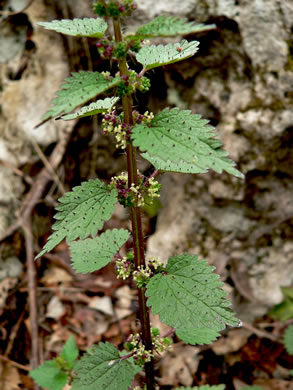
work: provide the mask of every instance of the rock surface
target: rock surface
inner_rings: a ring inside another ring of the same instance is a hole
[[[2,22],[0,26],[0,34],[5,33],[4,39],[0,38],[0,53],[7,53],[0,57],[1,66],[0,79],[0,84],[2,91],[0,102],[1,113],[0,120],[0,158],[15,168],[29,162],[37,161],[39,158],[31,140],[45,146],[57,141],[64,127],[64,123],[51,121],[36,130],[35,127],[41,120],[42,115],[48,110],[48,104],[54,96],[64,78],[68,75],[68,65],[63,59],[64,54],[61,40],[57,35],[49,34],[35,24],[39,21],[54,17],[53,10],[45,6],[42,1],[34,2],[25,12],[9,18],[2,17]],[[15,175],[9,167],[0,165],[0,238],[12,221],[13,211],[19,207],[19,200],[24,189],[21,177]],[[2,45],[3,41],[9,44],[9,49]],[[14,9],[22,9],[21,5],[16,5]]]

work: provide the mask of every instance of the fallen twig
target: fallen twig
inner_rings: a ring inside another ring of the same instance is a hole
[[[242,322],[242,326],[250,331],[260,337],[267,338],[275,342],[280,340],[275,336],[270,333],[259,329],[248,323],[244,322]]]
[[[31,228],[31,222],[30,217],[23,226],[24,230],[26,251],[27,272],[29,300],[30,326],[31,324],[31,336],[32,348],[31,365],[33,369],[39,365],[39,354],[38,331],[38,317],[37,310],[36,287],[36,274],[34,262],[33,239]]]
[[[5,363],[9,363],[10,365],[25,371],[30,371],[31,369],[31,367],[26,365],[26,366],[23,365],[17,362],[11,360],[7,357],[2,355],[0,355],[0,360],[4,361]]]

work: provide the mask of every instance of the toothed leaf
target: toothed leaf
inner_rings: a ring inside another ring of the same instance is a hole
[[[68,35],[80,37],[80,36],[89,37],[94,37],[98,38],[103,37],[107,29],[107,23],[101,18],[91,18],[77,19],[70,20],[65,19],[61,20],[55,20],[51,22],[38,22],[37,24],[49,30],[54,30],[60,33]]]
[[[184,387],[176,388],[176,390],[223,390],[225,389],[225,385],[221,384],[219,385],[204,385],[197,387],[199,386],[191,387]]]
[[[197,52],[198,48],[199,42],[195,41],[190,42],[183,40],[179,43],[163,45],[155,45],[145,46],[137,53],[136,57],[137,61],[143,65],[147,70],[157,67],[177,62],[188,58],[192,56]]]
[[[48,390],[62,390],[67,382],[68,376],[66,373],[62,372],[55,360],[49,360],[51,361],[46,361],[38,367],[30,371],[30,375],[38,385],[43,387]]]
[[[70,335],[70,336],[66,342],[60,354],[60,355],[66,362],[70,363],[74,362],[77,358],[79,354],[79,352],[74,338],[73,335]]]
[[[193,114],[188,110],[180,110],[177,108],[170,109],[166,108],[155,116],[149,128],[146,124],[141,124],[137,125],[133,128],[131,137],[134,145],[138,147],[143,152],[142,156],[152,163],[158,170],[191,173],[202,173],[212,169],[221,174],[223,170],[237,177],[244,178],[243,174],[234,168],[235,164],[232,160],[228,158],[228,152],[220,148],[222,145],[220,141],[215,138],[216,134],[215,129],[207,124],[207,120],[201,119],[200,115]]]
[[[79,238],[83,239],[89,236],[95,236],[102,227],[105,221],[109,219],[114,210],[114,205],[117,200],[117,194],[116,190],[109,191],[106,185],[97,179],[86,182],[74,188],[72,192],[66,193],[63,197],[59,199],[60,205],[56,206],[57,213],[55,216],[56,221],[53,226],[54,233],[49,238],[43,249],[36,258],[51,250],[65,238],[69,242]]]
[[[106,111],[112,108],[117,101],[119,100],[119,97],[114,97],[110,98],[107,98],[102,100],[102,99],[83,107],[78,111],[74,113],[65,115],[60,117],[60,119],[66,120],[70,120],[98,114]]]
[[[153,20],[146,24],[139,27],[135,34],[136,35],[130,35],[126,38],[135,39],[142,39],[162,37],[168,37],[200,32],[216,28],[216,25],[212,24],[212,25],[197,24],[193,22],[187,22],[186,19],[179,18],[175,16],[163,16],[165,15],[157,17]]]
[[[290,355],[293,355],[293,325],[290,325],[286,330],[284,336],[284,344],[287,351]]]
[[[223,284],[219,279],[219,275],[213,273],[214,267],[208,265],[207,261],[198,259],[196,255],[183,254],[183,255],[170,258],[166,268],[166,274],[157,274],[148,282],[146,295],[148,296],[147,304],[151,307],[154,314],[159,314],[162,321],[174,328],[178,336],[184,341],[191,344],[208,344],[212,342],[220,335],[219,332],[224,329],[226,325],[233,326],[238,326],[238,321],[229,307],[230,303],[226,298],[226,292],[221,288]]]
[[[72,242],[69,246],[71,251],[73,268],[78,272],[85,273],[97,271],[102,268],[110,262],[115,254],[119,251],[123,244],[128,240],[130,233],[124,229],[115,229],[111,230],[108,230],[100,236],[95,238],[76,241]]]
[[[59,115],[69,113],[77,107],[87,102],[91,99],[111,88],[119,84],[121,78],[117,77],[111,80],[97,72],[82,71],[78,73],[72,73],[72,76],[65,79],[66,83],[63,84],[61,88],[57,93],[57,97],[51,101],[53,105],[43,117],[42,119],[46,120]]]
[[[139,366],[135,365],[132,358],[121,360],[119,351],[111,344],[107,342],[108,343],[100,343],[89,350],[85,354],[78,363],[75,370],[77,377],[73,382],[71,390],[122,390],[128,390],[134,377],[141,369]]]

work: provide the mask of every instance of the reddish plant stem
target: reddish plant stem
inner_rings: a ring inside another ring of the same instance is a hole
[[[130,209],[132,226],[132,231],[134,250],[134,255],[135,267],[145,266],[144,244],[140,208],[136,207],[131,207]],[[146,304],[145,288],[138,288],[139,308],[140,316],[142,341],[146,349],[152,351],[152,342],[149,310]],[[136,161],[136,153],[134,148],[129,141],[127,144],[126,150],[128,177],[128,186],[130,187],[133,182],[136,186],[138,183],[138,179]],[[132,97],[128,95],[123,97],[122,96],[122,101],[124,116],[124,123],[131,126],[133,125],[132,104]],[[145,363],[145,373],[147,390],[154,390],[155,386],[153,358],[151,361]],[[119,17],[118,19],[113,18],[114,33],[116,42],[122,42],[122,36]],[[126,60],[125,58],[118,60],[120,76],[128,76],[128,70]]]

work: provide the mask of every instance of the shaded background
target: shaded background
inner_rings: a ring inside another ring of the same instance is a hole
[[[259,383],[268,389],[293,389],[288,372],[293,362],[282,346],[282,333],[293,317],[293,170],[293,3],[288,0],[208,0],[157,1],[145,0],[138,3],[138,9],[126,30],[135,31],[135,26],[161,13],[184,16],[193,21],[216,24],[218,29],[186,37],[200,41],[200,49],[194,58],[149,72],[152,87],[149,95],[138,95],[134,105],[143,112],[148,108],[155,112],[166,106],[176,106],[201,114],[217,127],[222,142],[246,177],[244,181],[224,174],[187,175],[167,174],[159,176],[163,187],[160,207],[144,216],[147,252],[166,260],[171,255],[188,251],[206,259],[217,268],[233,303],[233,307],[244,324],[241,329],[230,330],[210,348],[185,346],[177,339],[173,351],[157,362],[162,388],[169,389],[176,385],[190,385],[226,383],[228,389],[240,389],[243,384]],[[51,121],[34,130],[63,80],[71,71],[88,70],[106,70],[109,64],[100,60],[93,39],[67,37],[41,29],[35,22],[66,18],[93,16],[90,1],[9,0],[0,2],[0,153],[0,354],[1,389],[33,388],[27,373],[31,359],[31,337],[35,334],[29,321],[33,303],[27,296],[33,277],[27,262],[41,247],[50,233],[56,201],[63,193],[83,181],[95,177],[105,180],[125,169],[124,154],[116,150],[113,140],[102,135],[97,118],[85,118],[77,122]],[[136,297],[131,285],[124,286],[116,279],[111,265],[95,275],[73,275],[65,243],[60,244],[53,254],[49,254],[36,263],[38,287],[34,288],[38,311],[39,335],[35,343],[35,358],[48,359],[58,352],[70,333],[74,334],[81,350],[103,339],[122,346],[123,337],[136,329]],[[107,227],[129,227],[126,210],[117,206],[114,217],[107,223]],[[147,161],[139,160],[140,169],[146,174],[151,169]],[[141,67],[133,62],[132,68],[138,71]],[[23,9],[20,13],[8,14]]]

